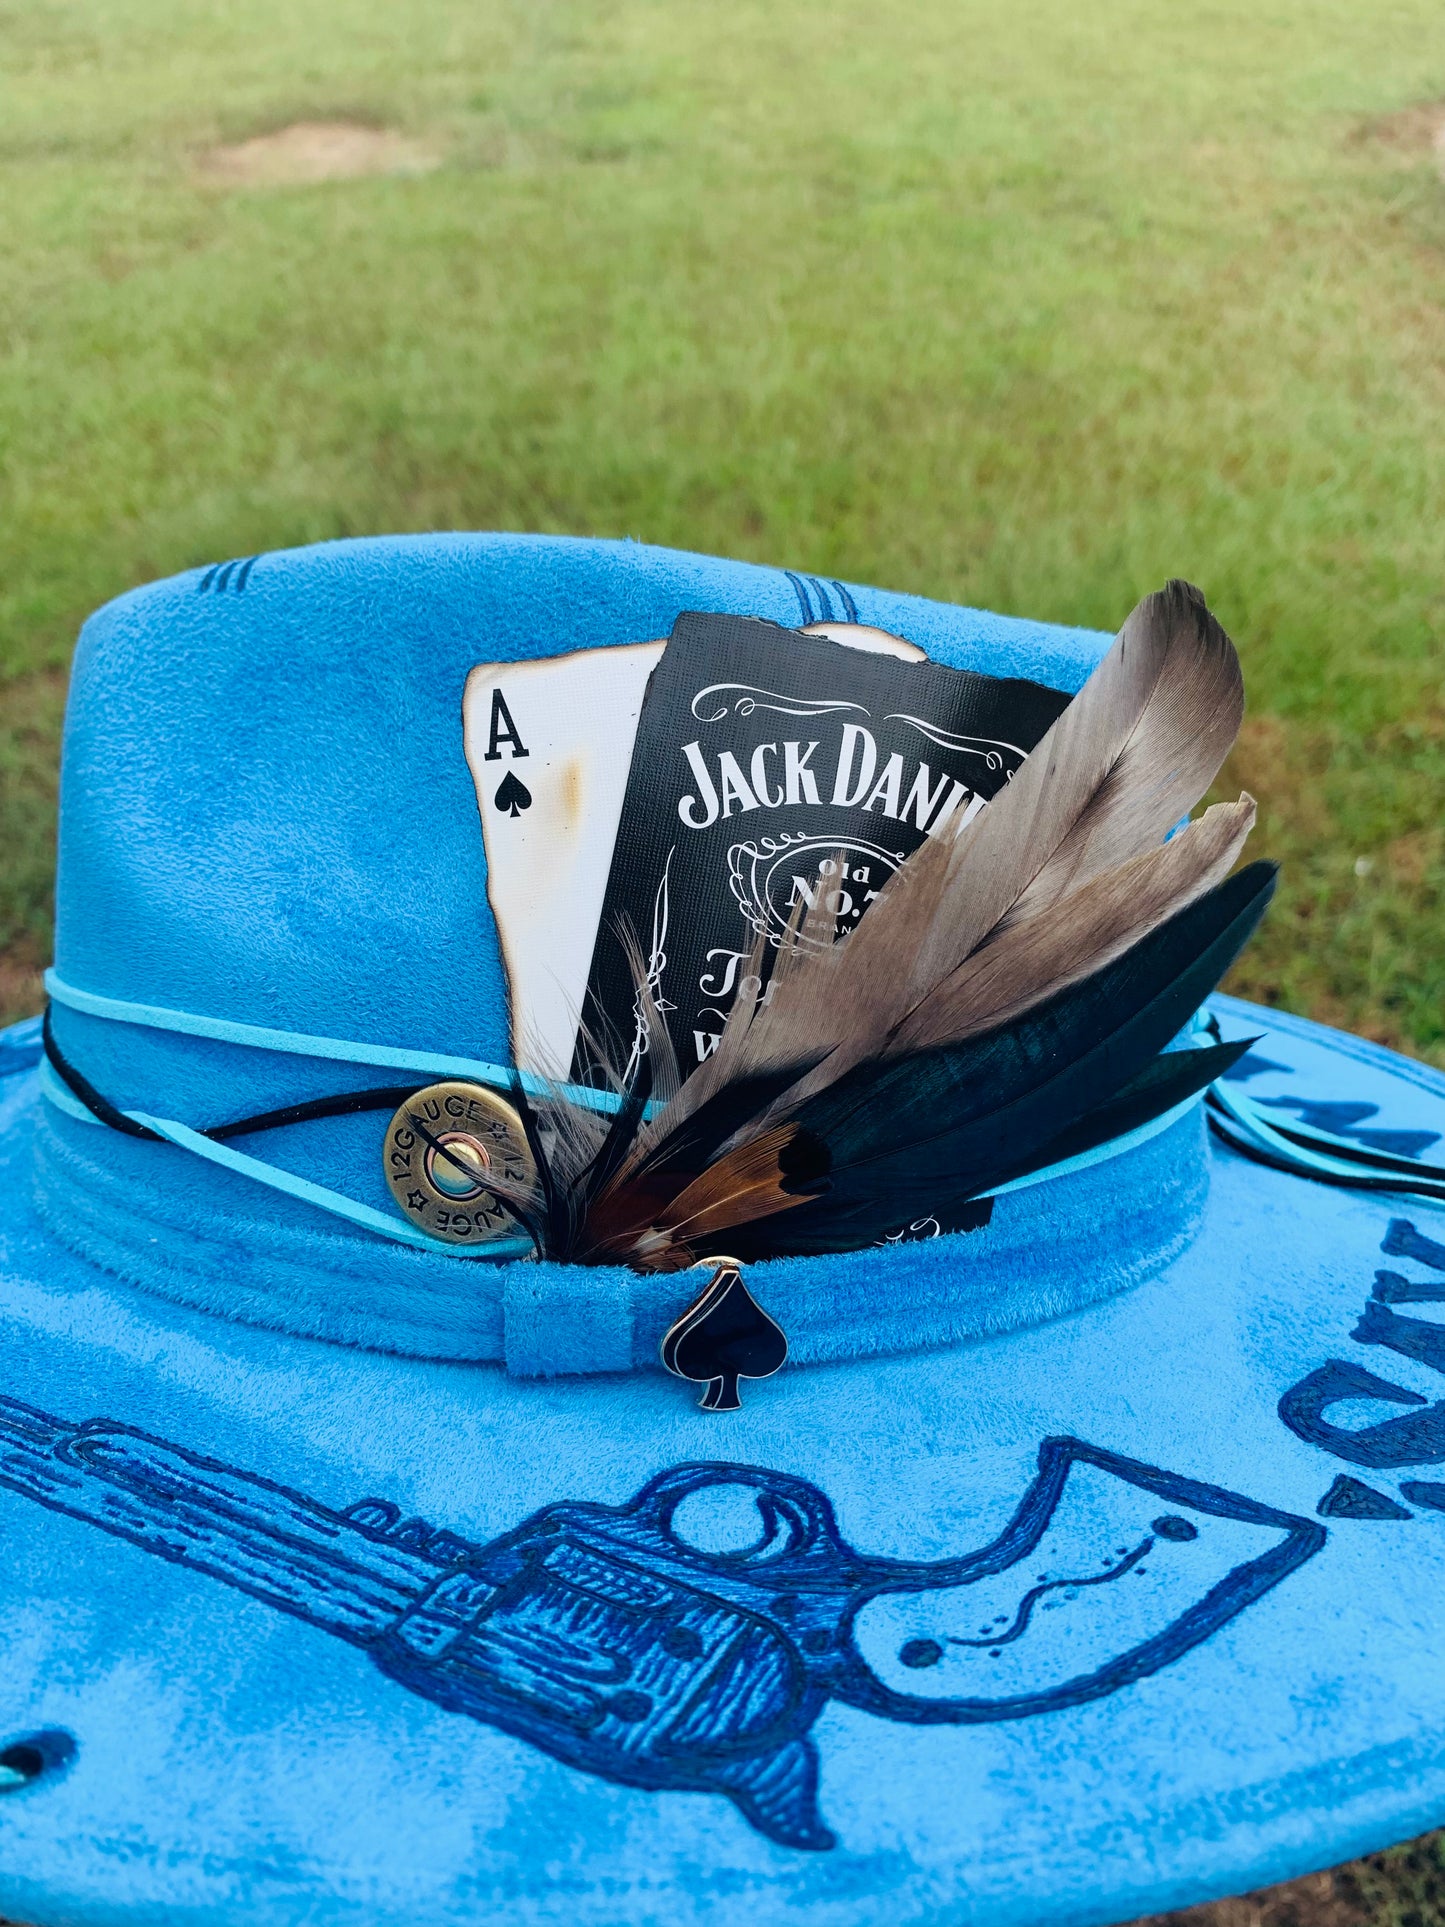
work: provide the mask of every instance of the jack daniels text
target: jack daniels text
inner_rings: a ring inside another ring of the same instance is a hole
[[[678,618],[643,704],[585,999],[573,1074],[581,1080],[597,1074],[588,1039],[606,1039],[615,1064],[630,1070],[647,1041],[620,929],[634,931],[684,1075],[714,1051],[758,938],[776,949],[799,900],[827,891],[841,935],[854,926],[893,871],[930,835],[959,828],[1008,782],[1070,698],[1031,680],[1005,679],[862,651],[746,616],[686,614]]]

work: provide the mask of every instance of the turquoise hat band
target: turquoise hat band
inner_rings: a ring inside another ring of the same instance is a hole
[[[562,1283],[548,1290],[525,1286],[502,1290],[502,1354],[514,1369],[550,1371],[576,1369],[567,1359],[584,1355],[601,1371],[655,1363],[655,1351],[636,1360],[631,1341],[639,1309],[645,1318],[659,1282],[607,1271],[610,1285],[603,1291],[593,1268],[542,1266],[531,1270],[559,1273]],[[516,1073],[468,1059],[286,1032],[100,996],[69,985],[51,971],[46,984],[55,1002],[102,1019],[260,1049],[389,1069],[467,1077],[505,1092]],[[120,1114],[177,1149],[363,1232],[437,1257],[481,1259],[508,1270],[534,1254],[527,1238],[502,1239],[480,1246],[443,1245],[405,1222],[331,1187],[235,1149],[180,1121],[133,1108]],[[1142,1150],[1200,1108],[1197,1095],[1126,1133],[999,1187],[990,1197],[1000,1198],[1074,1178]],[[891,1306],[886,1332],[871,1328],[862,1352],[906,1350],[937,1341],[928,1328],[910,1328],[910,1300],[905,1293]],[[817,1331],[795,1313],[789,1329],[795,1355],[852,1356],[855,1350],[836,1348],[836,1321],[825,1299],[816,1308]],[[40,1065],[40,1088],[49,1105],[72,1122],[95,1126],[104,1121],[73,1092],[47,1058]],[[525,1308],[518,1337],[517,1318],[507,1316],[509,1301]],[[606,1092],[586,1092],[606,1109],[616,1102]],[[593,1316],[578,1320],[574,1307],[590,1301]],[[583,1354],[575,1343],[578,1330],[586,1330],[589,1342]],[[994,1315],[1014,1322],[1001,1304]]]
[[[482,1259],[495,1285],[481,1294],[490,1315],[482,1342],[474,1330],[464,1356],[501,1359],[518,1375],[539,1376],[653,1367],[657,1358],[654,1328],[665,1329],[677,1295],[675,1285],[615,1269],[536,1265],[530,1240],[517,1236],[474,1247],[443,1244],[382,1209],[282,1165],[254,1157],[175,1119],[137,1108],[123,1114],[174,1149],[356,1233],[422,1254],[428,1275],[442,1258]],[[805,1260],[762,1267],[782,1282],[794,1358],[819,1362],[925,1348],[957,1338],[960,1301],[975,1300],[964,1313],[963,1335],[1035,1321],[1047,1224],[1029,1212],[1037,1227],[1027,1248],[1035,1287],[1023,1293],[987,1288],[983,1275],[939,1294],[937,1270],[922,1293],[890,1286],[871,1297],[865,1322],[841,1327],[829,1296],[789,1290]],[[1205,1096],[1211,1124],[1233,1147],[1303,1178],[1406,1195],[1430,1210],[1445,1208],[1445,1171],[1362,1148],[1326,1131],[1285,1128],[1235,1086],[1217,1082]],[[108,998],[70,986],[52,972],[48,983],[55,1001],[95,1018],[274,1051],[395,1070],[468,1076],[505,1091],[513,1072],[474,1060],[280,1031]],[[993,1200],[1050,1187],[1070,1220],[1069,1195],[1112,1165],[1125,1193],[1149,1179],[1138,1155],[1173,1133],[1173,1158],[1201,1153],[1198,1096],[1125,1134],[996,1189]],[[1191,1199],[1197,1187],[1163,1184],[1157,1212],[1118,1220],[1133,1225],[1123,1277],[1145,1277],[1191,1236],[1188,1224],[1173,1217],[1169,1200]],[[431,1355],[439,1334],[416,1331],[418,1312],[424,1320],[427,1291],[414,1285],[409,1328],[368,1318],[333,1335]],[[1052,1303],[1065,1307],[1107,1295],[1121,1273],[1118,1246],[1082,1293],[1077,1251],[1065,1248],[1054,1261],[1067,1278],[1046,1279]],[[101,1123],[45,1060],[40,1067],[41,1091],[68,1125]],[[304,1313],[274,1301],[249,1307],[249,1315],[286,1329],[313,1329],[314,1308]],[[897,1247],[865,1255],[885,1261],[902,1253]],[[442,1292],[437,1309],[444,1318],[452,1295]],[[1173,1132],[1193,1112],[1193,1131]],[[73,1160],[66,1157],[50,1168],[65,1173]],[[1213,1019],[1200,1018],[1197,1031],[1214,1029]]]
[[[453,1257],[503,1261],[533,1254],[529,1239],[499,1239],[482,1246],[445,1245],[338,1192],[311,1183],[264,1161],[242,1155],[181,1123],[133,1110],[123,1114],[171,1143],[289,1196],[302,1200],[371,1232],[417,1248]],[[1197,1094],[1132,1130],[1081,1153],[1018,1178],[982,1196],[1002,1197],[1104,1164],[1150,1141],[1203,1102]],[[40,1067],[40,1089],[47,1100],[69,1116],[89,1125],[103,1122],[69,1091],[48,1061]]]
[[[494,1263],[531,1255],[530,1239],[499,1239],[484,1245],[443,1245],[401,1220],[277,1166],[236,1151],[175,1120],[159,1118],[141,1111],[126,1111],[124,1115],[176,1147],[372,1233],[419,1250],[436,1251],[453,1258],[489,1260]],[[46,1100],[70,1117],[89,1124],[102,1124],[68,1089],[47,1060],[40,1068],[40,1088]]]

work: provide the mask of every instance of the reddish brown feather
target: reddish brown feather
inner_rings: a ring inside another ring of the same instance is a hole
[[[798,1126],[787,1124],[768,1131],[720,1157],[698,1176],[655,1187],[649,1198],[645,1181],[618,1185],[599,1205],[595,1218],[597,1256],[611,1256],[645,1269],[676,1269],[692,1262],[698,1245],[735,1226],[752,1223],[807,1203],[809,1193],[796,1189],[785,1167],[787,1154],[798,1138]]]

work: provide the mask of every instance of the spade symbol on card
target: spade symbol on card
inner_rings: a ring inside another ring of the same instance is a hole
[[[531,807],[533,800],[531,793],[515,774],[509,772],[503,779],[496,792],[494,802],[498,810],[505,813],[514,820],[524,811]]]
[[[664,1365],[677,1376],[706,1385],[699,1405],[710,1412],[740,1409],[739,1379],[769,1377],[780,1369],[789,1354],[785,1333],[751,1297],[737,1265],[730,1260],[716,1260],[718,1268],[703,1291],[666,1334],[661,1348]]]

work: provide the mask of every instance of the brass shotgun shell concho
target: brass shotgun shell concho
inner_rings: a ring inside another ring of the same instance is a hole
[[[472,1244],[518,1235],[523,1227],[488,1186],[489,1176],[527,1190],[535,1183],[535,1166],[519,1116],[508,1102],[484,1086],[450,1079],[427,1087],[398,1107],[387,1128],[383,1154],[386,1179],[395,1200],[408,1220],[441,1242]]]

